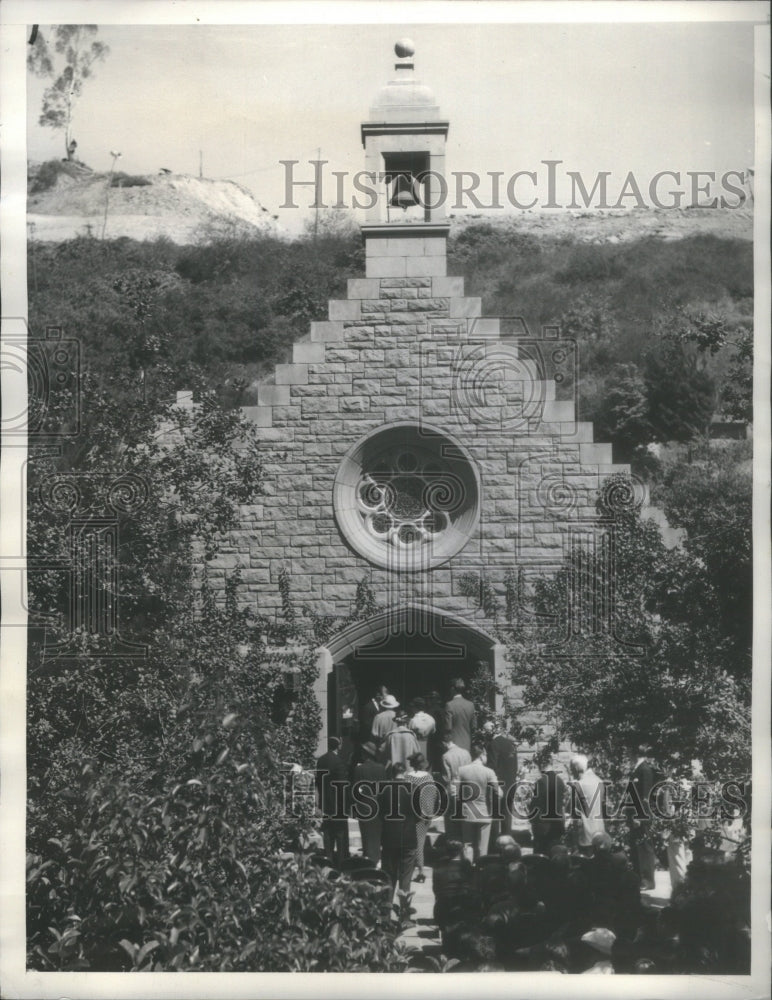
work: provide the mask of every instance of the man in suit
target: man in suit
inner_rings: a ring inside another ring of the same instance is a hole
[[[452,683],[452,695],[446,706],[446,718],[450,739],[460,748],[471,751],[472,735],[476,724],[475,705],[464,697],[465,684],[462,678],[455,678]]]
[[[551,848],[560,841],[565,829],[565,812],[566,784],[557,772],[551,762],[544,767],[540,776],[535,783],[531,809],[534,814],[531,820],[534,853],[549,856]]]
[[[630,778],[631,792],[636,808],[628,810],[628,822],[630,831],[633,866],[640,879],[642,891],[655,889],[655,877],[656,857],[652,828],[652,790],[663,780],[663,776],[649,758],[650,748],[644,744],[636,748],[637,759]]]
[[[322,813],[322,831],[325,853],[339,866],[349,855],[348,821],[347,817],[349,784],[347,764],[340,755],[341,741],[338,737],[330,737],[328,741],[328,752],[317,759],[315,780],[319,806]]]
[[[502,794],[496,774],[486,763],[485,749],[483,743],[473,743],[471,752],[472,762],[459,767],[458,775],[458,797],[461,803],[462,813],[462,829],[464,846],[468,856],[471,851],[473,861],[477,862],[480,857],[487,854],[493,817],[493,801],[501,798]]]
[[[580,854],[591,856],[593,852],[592,844],[593,838],[597,833],[605,833],[605,785],[589,766],[587,758],[584,754],[576,754],[572,758],[569,765],[573,779],[569,782],[572,826],[575,835],[574,842]]]
[[[378,750],[372,740],[368,740],[361,747],[363,761],[355,766],[353,779],[352,796],[352,814],[358,821],[361,835],[363,854],[376,866],[380,862],[382,823],[377,807],[378,796],[387,777],[386,767],[375,759]]]
[[[487,763],[495,772],[500,784],[504,796],[503,809],[504,816],[501,833],[505,834],[511,834],[513,825],[513,816],[511,810],[507,807],[509,790],[517,784],[518,776],[518,764],[517,745],[515,739],[507,730],[504,724],[497,722],[493,724],[493,731],[487,745]]]
[[[405,893],[410,891],[411,881],[417,858],[417,837],[416,824],[420,817],[414,808],[413,795],[413,786],[406,779],[401,765],[397,764],[395,768],[395,776],[384,784],[378,797],[378,811],[382,822],[381,845],[381,856],[382,868],[390,877],[393,889],[397,887]]]
[[[446,736],[442,744],[443,753],[442,758],[442,779],[448,794],[448,805],[444,820],[444,830],[449,840],[461,840],[461,827],[460,810],[457,818],[457,811],[458,807],[456,793],[460,767],[471,763],[471,756],[469,752],[459,747]]]

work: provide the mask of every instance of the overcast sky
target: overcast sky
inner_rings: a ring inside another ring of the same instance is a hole
[[[265,25],[250,26],[100,25],[100,36],[111,52],[86,84],[72,124],[80,159],[99,171],[110,167],[109,150],[121,150],[120,167],[128,172],[156,172],[160,167],[197,175],[201,149],[205,177],[232,178],[252,191],[292,231],[308,213],[308,194],[297,197],[302,210],[282,210],[285,172],[279,160],[300,159],[297,178],[311,178],[308,162],[320,148],[329,170],[358,171],[365,165],[358,129],[378,88],[393,75],[393,41],[405,35],[415,40],[416,77],[433,88],[444,117],[449,118],[448,170],[490,171],[543,170],[541,160],[556,158],[591,181],[599,170],[609,170],[618,187],[631,170],[643,183],[660,170],[745,170],[753,160],[753,26],[745,22],[667,24]],[[38,161],[63,155],[61,134],[37,125],[43,83],[28,79],[28,156]]]

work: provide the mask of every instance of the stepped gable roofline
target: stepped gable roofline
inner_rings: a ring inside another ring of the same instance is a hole
[[[439,121],[440,111],[432,90],[415,78],[413,58],[415,48],[411,40],[403,39],[395,44],[395,52],[398,58],[394,66],[395,76],[377,93],[370,110],[370,121],[381,123],[425,123]]]

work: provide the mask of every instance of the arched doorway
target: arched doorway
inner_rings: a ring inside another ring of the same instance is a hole
[[[494,677],[500,674],[502,649],[491,635],[477,625],[455,614],[415,604],[385,610],[364,621],[355,623],[334,637],[327,645],[328,661],[326,726],[328,735],[342,735],[344,710],[349,709],[354,720],[358,722],[360,707],[371,697],[378,684],[385,684],[404,706],[413,698],[437,690],[444,700],[448,697],[450,681],[456,676],[469,680],[483,665]],[[489,707],[495,709],[493,698]]]

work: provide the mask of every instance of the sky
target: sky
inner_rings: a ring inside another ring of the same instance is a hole
[[[753,26],[747,22],[635,24],[432,24],[100,25],[99,35],[111,52],[86,83],[72,122],[80,159],[99,171],[110,168],[110,150],[121,151],[120,168],[130,173],[155,173],[161,168],[198,175],[200,154],[205,177],[233,179],[251,191],[292,232],[310,215],[310,193],[297,193],[298,210],[284,209],[286,172],[279,160],[297,159],[296,179],[310,179],[318,149],[326,169],[354,172],[365,168],[359,128],[378,89],[393,75],[393,42],[406,35],[416,43],[416,76],[433,89],[443,114],[449,120],[448,171],[503,172],[505,180],[518,169],[544,172],[543,159],[562,160],[559,172],[578,171],[591,183],[598,171],[611,171],[610,190],[617,190],[631,170],[644,186],[660,170],[723,172],[748,168],[753,162]],[[37,125],[43,81],[28,78],[27,155],[36,161],[64,155],[62,135]],[[334,182],[329,172],[329,198],[334,199]]]

